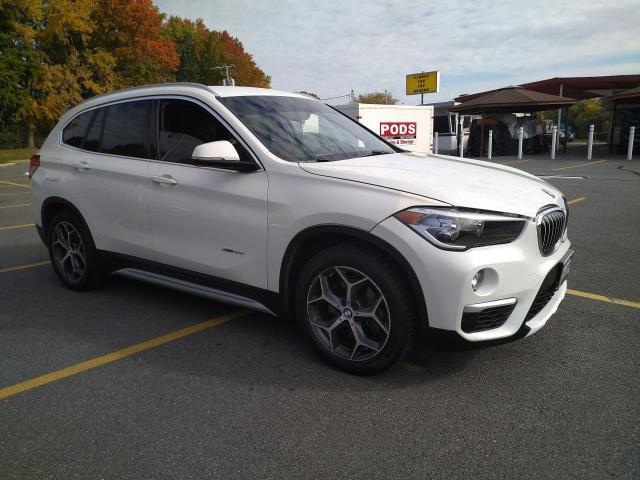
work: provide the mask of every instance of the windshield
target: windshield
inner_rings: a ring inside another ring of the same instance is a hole
[[[285,160],[294,162],[309,161],[329,161],[366,156],[392,153],[396,152],[391,146],[355,122],[324,104],[315,100],[293,97],[264,95],[266,96],[255,96],[224,97],[219,99],[273,154]]]

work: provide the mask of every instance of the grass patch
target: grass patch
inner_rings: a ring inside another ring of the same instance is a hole
[[[0,163],[6,163],[18,160],[30,159],[38,150],[37,148],[24,148],[20,149],[0,149]]]

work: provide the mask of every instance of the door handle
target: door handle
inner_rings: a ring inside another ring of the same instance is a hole
[[[154,182],[158,184],[165,185],[177,185],[178,183],[179,182],[172,177],[170,176],[152,176],[151,179]]]
[[[73,167],[80,171],[83,171],[90,170],[91,166],[86,162],[82,161],[84,162],[78,162],[73,164]]]

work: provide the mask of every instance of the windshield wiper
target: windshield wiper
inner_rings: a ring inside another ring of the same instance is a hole
[[[364,157],[375,156],[380,155],[384,155],[394,153],[392,152],[377,150],[373,150],[361,155],[358,156],[359,158]]]
[[[360,152],[342,153],[329,154],[323,155],[316,157],[315,162],[327,162],[343,160],[355,158],[360,158],[381,155],[390,154],[394,152],[383,151],[381,150],[372,150],[365,153],[360,154]],[[334,158],[337,156],[342,158]]]

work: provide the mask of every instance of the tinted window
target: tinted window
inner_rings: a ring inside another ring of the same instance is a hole
[[[318,101],[303,98],[265,95],[257,96],[224,97],[219,100],[274,154],[283,159],[291,161],[327,161],[392,153],[396,152],[391,146],[356,122]]]
[[[90,151],[96,152],[100,152],[100,141],[102,130],[104,117],[106,109],[107,108],[103,108],[98,110],[92,122],[86,135],[85,140],[83,145],[83,149]]]
[[[450,133],[449,121],[449,117],[446,115],[442,116],[434,116],[433,118],[434,128],[434,132],[438,132],[440,134],[446,133]]]
[[[102,139],[102,152],[117,155],[142,158],[150,158],[149,140],[151,105],[151,101],[133,101],[109,106],[106,109]]]
[[[77,116],[70,122],[66,126],[63,131],[63,141],[64,143],[78,148],[82,146],[82,142],[85,133],[95,111],[90,111]]]
[[[192,102],[184,100],[160,100],[160,125],[158,137],[160,160],[178,163],[185,163],[190,161],[194,148],[201,144],[215,141],[226,140],[234,144],[239,153],[242,160],[245,155],[243,148],[239,145],[231,133],[213,116],[207,110]]]

